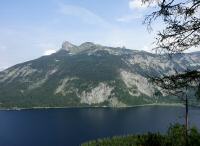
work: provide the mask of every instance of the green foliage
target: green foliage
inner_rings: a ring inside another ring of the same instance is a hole
[[[174,146],[181,146],[185,145],[186,140],[185,139],[185,135],[186,131],[185,133],[186,130],[184,125],[174,124],[176,125],[171,125],[168,130],[168,134],[166,140],[167,145]]]
[[[199,146],[200,144],[200,135],[197,129],[193,127],[192,129],[191,127],[189,138],[189,144],[192,146]]]
[[[82,146],[185,146],[185,141],[186,143],[185,136],[185,126],[179,124],[175,124],[170,126],[167,133],[166,134],[154,133],[149,133],[141,135],[136,135],[120,136],[116,136],[111,138],[107,138],[95,140],[85,143],[82,144]],[[200,135],[199,131],[195,128],[191,128],[188,133],[188,146],[200,146]]]
[[[129,91],[131,90],[132,91],[138,92],[136,85],[135,88],[133,85],[132,89],[128,89],[123,81],[119,79],[118,79],[113,83],[111,83],[111,86],[115,87],[112,92],[113,93],[114,93],[117,98],[118,96],[119,101],[121,101],[121,102],[126,104],[127,105],[136,105],[145,104],[154,103],[153,98],[149,98],[148,96],[144,95],[138,96],[134,96],[130,95]]]

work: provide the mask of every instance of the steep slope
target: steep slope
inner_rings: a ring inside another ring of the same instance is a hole
[[[200,68],[200,54],[196,53],[177,55],[173,60],[169,60],[165,55],[161,56],[141,51],[137,51],[120,48],[115,48],[98,45],[88,42],[78,46],[71,44],[68,42],[64,42],[61,49],[57,52],[51,55],[42,57],[34,60],[19,64],[0,72],[0,107],[4,108],[19,107],[52,107],[75,106],[123,106],[145,104],[161,102],[176,102],[176,99],[163,96],[159,88],[154,86],[148,82],[147,76],[165,74],[173,74],[175,69],[179,71],[183,71],[187,68],[193,69],[196,68]]]

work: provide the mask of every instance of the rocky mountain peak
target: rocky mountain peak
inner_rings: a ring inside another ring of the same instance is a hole
[[[62,44],[62,45],[61,49],[69,51],[73,48],[76,47],[76,46],[67,41],[64,41]]]
[[[86,43],[82,43],[79,47],[84,48],[89,48],[93,46],[97,46],[93,43],[91,42],[84,42]]]
[[[68,41],[64,41],[66,42],[63,42],[61,49],[62,50],[64,50],[71,54],[74,54],[72,55],[88,50],[92,49],[96,49],[101,45],[97,45],[91,42],[87,42],[83,43],[79,46],[77,46],[73,44]]]

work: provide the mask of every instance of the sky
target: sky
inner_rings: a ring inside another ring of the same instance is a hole
[[[129,49],[151,51],[156,32],[161,28],[161,24],[157,23],[153,24],[154,30],[150,33],[145,25],[142,24],[145,15],[146,15],[156,8],[154,4],[147,8],[147,5],[141,5],[141,0],[1,0],[0,5],[0,70],[7,68],[15,64],[34,59],[44,55],[48,55],[58,50],[61,46],[62,42],[68,41],[76,45],[86,42],[92,42],[103,45],[109,46],[120,47],[124,46]]]

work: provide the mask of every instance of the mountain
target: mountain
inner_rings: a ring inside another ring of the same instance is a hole
[[[175,55],[170,61],[167,55],[159,55],[153,54],[143,51],[132,50],[124,48],[117,48],[98,45],[90,42],[83,43],[79,47],[68,42],[64,42],[60,50],[53,54],[48,56],[43,56],[37,59],[15,65],[1,72],[0,73],[0,108],[12,108],[16,107],[20,108],[43,107],[51,107],[100,106],[107,106],[116,107],[138,105],[142,104],[163,103],[176,103],[179,101],[174,97],[169,97],[164,94],[159,87],[154,86],[148,79],[148,76],[166,74],[171,74],[175,73],[174,68],[178,71],[183,71],[186,69],[200,69],[200,52]]]

